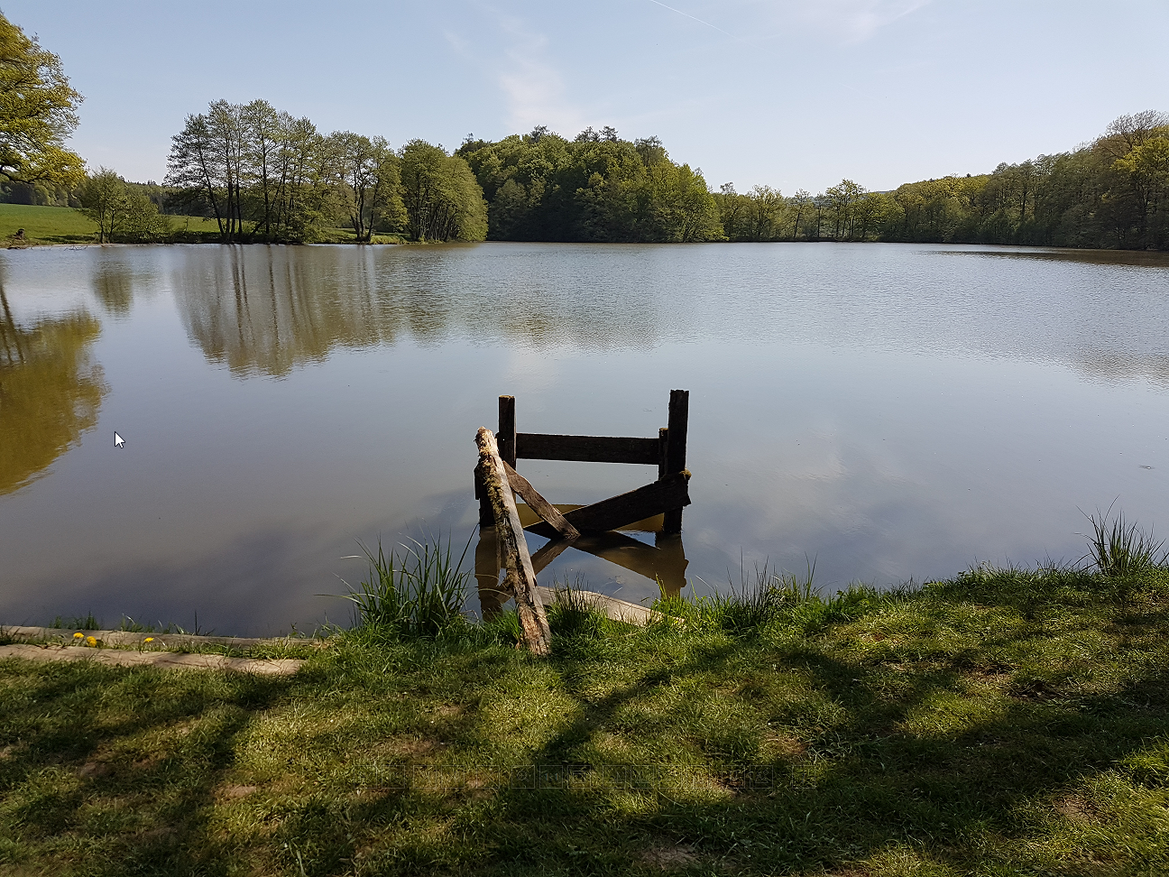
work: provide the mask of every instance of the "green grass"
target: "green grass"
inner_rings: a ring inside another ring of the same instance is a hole
[[[11,239],[18,229],[23,228],[27,245],[55,244],[85,244],[96,243],[98,226],[74,208],[0,204],[0,245],[8,246],[14,243]],[[216,220],[199,217],[169,216],[174,241],[192,243],[211,243],[220,240]],[[321,243],[353,243],[355,235],[351,228],[328,228],[320,230]],[[402,243],[404,239],[396,235],[376,235],[373,243]]]
[[[403,546],[401,551],[392,550],[387,556],[379,540],[376,555],[361,544],[362,551],[368,561],[368,577],[343,597],[353,604],[355,625],[379,627],[398,635],[432,637],[463,632],[468,622],[462,611],[466,599],[467,587],[473,573],[463,569],[470,539],[456,561],[449,539],[432,543],[415,542],[413,546]]]
[[[1084,568],[980,569],[892,596],[861,588],[827,600],[781,579],[776,598],[757,593],[778,580],[760,575],[740,591],[755,608],[731,608],[728,600],[658,606],[675,617],[641,630],[592,616],[570,597],[552,611],[554,654],[540,661],[513,647],[503,619],[464,637],[406,638],[382,624],[357,628],[317,642],[299,676],[283,678],[0,661],[0,872],[15,874],[419,874],[502,875],[744,874],[851,875],[1161,874],[1169,872],[1169,571],[1152,564],[1122,577]]]
[[[97,225],[75,209],[64,207],[53,207],[7,204],[0,204],[0,243],[8,247],[11,238],[20,228],[24,228],[26,241],[31,244],[74,244],[89,243],[96,240]]]
[[[1155,540],[1151,532],[1146,533],[1135,523],[1128,522],[1120,511],[1111,520],[1112,506],[1107,511],[1087,516],[1093,531],[1089,538],[1089,552],[1085,559],[1090,560],[1105,575],[1111,577],[1126,577],[1151,567],[1164,564],[1169,557],[1163,540]]]

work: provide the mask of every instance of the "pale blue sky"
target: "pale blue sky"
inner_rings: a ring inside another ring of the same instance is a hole
[[[660,136],[674,159],[701,167],[712,188],[732,180],[741,192],[758,183],[817,192],[847,176],[871,190],[943,174],[989,172],[996,164],[1069,149],[1098,135],[1115,116],[1145,109],[1169,110],[1169,0],[669,0],[595,0],[589,3],[453,0],[419,3],[336,0],[332,3],[203,0],[178,4],[169,0],[0,0],[5,15],[62,58],[67,75],[85,97],[72,145],[92,166],[108,165],[130,179],[163,178],[170,136],[215,98],[241,102],[260,97],[295,115],[308,115],[323,132],[342,129],[386,136],[395,147],[416,136],[454,149],[468,132],[492,140],[542,124],[570,138],[587,125],[616,127],[624,138]]]

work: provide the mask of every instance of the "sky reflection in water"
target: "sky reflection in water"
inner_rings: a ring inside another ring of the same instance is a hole
[[[411,248],[122,247],[4,253],[0,348],[0,621],[33,624],[91,611],[111,624],[120,616],[206,627],[233,633],[270,633],[348,619],[345,603],[317,595],[342,593],[365,573],[357,545],[449,534],[460,550],[476,521],[471,485],[475,428],[494,425],[497,395],[514,394],[522,431],[653,436],[664,423],[669,389],[689,388],[691,497],[684,521],[685,594],[725,587],[758,564],[802,574],[812,560],[822,587],[951,575],[977,561],[1077,560],[1083,553],[1084,512],[1116,502],[1131,519],[1164,526],[1169,466],[1169,355],[1169,261],[1146,254],[1066,254],[1049,251],[881,245],[586,246],[495,245]],[[654,479],[653,468],[521,461],[520,470],[554,502],[590,502]],[[652,580],[583,551],[568,550],[541,577],[578,580],[638,602],[657,593]]]

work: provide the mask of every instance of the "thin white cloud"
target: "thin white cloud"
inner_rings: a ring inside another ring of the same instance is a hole
[[[928,4],[931,0],[815,0],[815,2],[801,3],[800,17],[814,26],[834,34],[850,43],[862,42],[874,36],[880,29]]]
[[[709,28],[711,28],[733,38],[733,35],[711,23],[674,7],[661,2],[658,0],[650,0],[648,1],[677,14],[692,20]]]
[[[570,137],[585,126],[583,121],[584,115],[566,96],[566,87],[560,72],[547,58],[548,40],[545,35],[531,31],[521,19],[500,15],[499,23],[507,39],[506,60],[498,74],[498,81],[507,98],[509,121],[512,131],[528,131],[538,125],[546,125],[551,129]]]
[[[755,18],[754,27],[769,30],[779,28],[782,33],[790,33],[792,29],[817,31],[833,40],[849,44],[863,42],[873,37],[883,28],[929,4],[932,0],[740,0],[723,8],[732,18]],[[745,23],[740,21],[736,29],[741,29]]]

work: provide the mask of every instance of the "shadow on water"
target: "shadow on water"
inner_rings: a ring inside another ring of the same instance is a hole
[[[40,477],[59,456],[79,442],[81,435],[95,426],[102,400],[109,391],[100,365],[93,360],[91,346],[102,330],[99,322],[86,312],[79,311],[59,317],[39,319],[29,327],[15,321],[0,280],[0,495],[15,492]]]
[[[1169,267],[1169,254],[1164,252],[1133,250],[1085,250],[1063,249],[1036,249],[1005,247],[997,247],[992,249],[947,250],[943,249],[936,251],[940,255],[974,256],[999,259],[1019,259],[1054,262],[1119,266],[1163,268]]]

